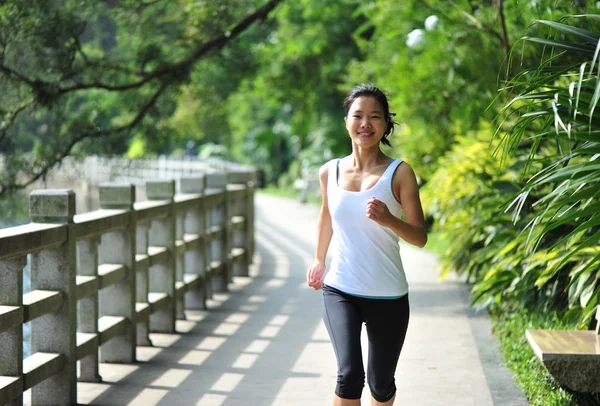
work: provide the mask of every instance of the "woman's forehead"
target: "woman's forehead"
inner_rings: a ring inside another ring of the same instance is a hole
[[[350,107],[350,111],[377,111],[381,112],[383,109],[381,103],[374,98],[369,96],[361,96],[354,100],[354,101]]]

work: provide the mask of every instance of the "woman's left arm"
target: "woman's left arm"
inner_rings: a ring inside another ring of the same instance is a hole
[[[405,216],[405,221],[394,216],[390,213],[385,203],[373,198],[367,203],[367,217],[372,219],[380,224],[393,230],[400,238],[413,245],[423,248],[427,241],[427,234],[425,228],[423,211],[419,195],[418,186],[415,174],[413,170],[405,161],[397,169],[392,182],[393,192],[401,203]]]

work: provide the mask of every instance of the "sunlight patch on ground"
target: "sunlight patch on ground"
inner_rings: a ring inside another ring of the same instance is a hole
[[[317,325],[317,326],[311,338],[311,339],[316,341],[320,341],[324,340],[329,342],[330,340],[327,330],[323,322],[322,322]]]
[[[223,322],[213,331],[213,334],[220,335],[230,336],[235,334],[240,327],[240,325],[238,324],[227,323]]]
[[[269,325],[280,326],[282,326],[286,324],[290,317],[286,315],[276,315],[269,323]]]
[[[175,388],[179,386],[192,372],[192,370],[186,369],[181,369],[171,368],[164,373],[158,378],[152,382],[151,386],[167,387],[171,388]]]
[[[248,300],[249,302],[254,303],[263,303],[267,301],[267,297],[266,296],[258,295],[253,295],[248,298]]]
[[[152,342],[153,346],[158,347],[166,348],[171,346],[181,338],[181,336],[177,334],[157,333],[150,333],[150,339]]]
[[[228,323],[235,323],[242,324],[246,322],[249,318],[251,316],[245,313],[234,313],[232,314],[226,318],[225,322]]]
[[[197,324],[197,322],[189,320],[177,320],[176,329],[178,333],[187,333],[191,331]]]
[[[276,278],[289,278],[290,276],[290,271],[289,266],[284,267],[286,268],[277,267],[275,271],[274,276]]]
[[[246,312],[253,312],[257,310],[258,310],[259,307],[256,305],[243,305],[239,307],[240,310]]]
[[[252,342],[245,350],[245,352],[250,353],[254,353],[259,354],[264,352],[266,348],[270,345],[271,341],[269,340],[263,340],[257,339]]]
[[[130,402],[129,401],[128,405],[134,406],[138,405],[151,406],[157,405],[161,400],[168,392],[168,390],[161,389],[145,388]]]
[[[202,351],[192,350],[180,359],[177,363],[181,365],[191,365],[198,366],[203,364],[208,358],[212,353],[211,351]]]
[[[278,288],[284,285],[287,281],[287,279],[272,279],[263,285],[267,288],[271,289]]]
[[[202,342],[197,346],[196,345],[196,349],[201,350],[206,350],[213,351],[218,349],[226,340],[226,338],[220,337],[209,336],[205,338],[204,338]]]
[[[206,394],[202,396],[202,397],[196,405],[197,406],[219,406],[223,405],[227,397],[223,395],[213,394]]]
[[[247,369],[251,368],[254,363],[258,358],[258,354],[241,354],[236,360],[233,364],[233,368],[246,369]]]
[[[260,337],[265,338],[271,338],[276,337],[279,333],[281,329],[281,327],[275,326],[266,326],[266,327],[262,329],[259,335]]]
[[[136,357],[137,361],[143,362],[147,362],[154,358],[157,355],[164,349],[159,347],[138,346],[137,348],[136,346]]]
[[[210,391],[227,392],[232,392],[239,383],[245,376],[244,374],[228,373],[224,373],[215,383],[211,388]]]
[[[117,382],[123,379],[133,373],[137,371],[140,367],[140,365],[124,364],[112,364],[100,363],[99,368],[99,373],[102,378],[104,382]]]

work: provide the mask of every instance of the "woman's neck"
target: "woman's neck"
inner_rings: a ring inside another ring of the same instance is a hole
[[[379,165],[389,158],[378,148],[369,148],[369,149],[357,147],[355,146],[352,153],[350,157],[353,166],[359,170],[367,169]]]

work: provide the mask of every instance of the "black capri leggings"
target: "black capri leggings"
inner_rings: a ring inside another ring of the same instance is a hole
[[[360,399],[364,385],[364,371],[360,339],[362,324],[365,323],[369,342],[368,353],[367,379],[373,398],[379,402],[387,402],[394,396],[396,389],[394,375],[407,330],[410,313],[408,295],[395,299],[375,299],[352,296],[329,286],[323,285],[324,306],[323,318],[334,348],[338,365],[338,375],[335,395],[347,399]]]

